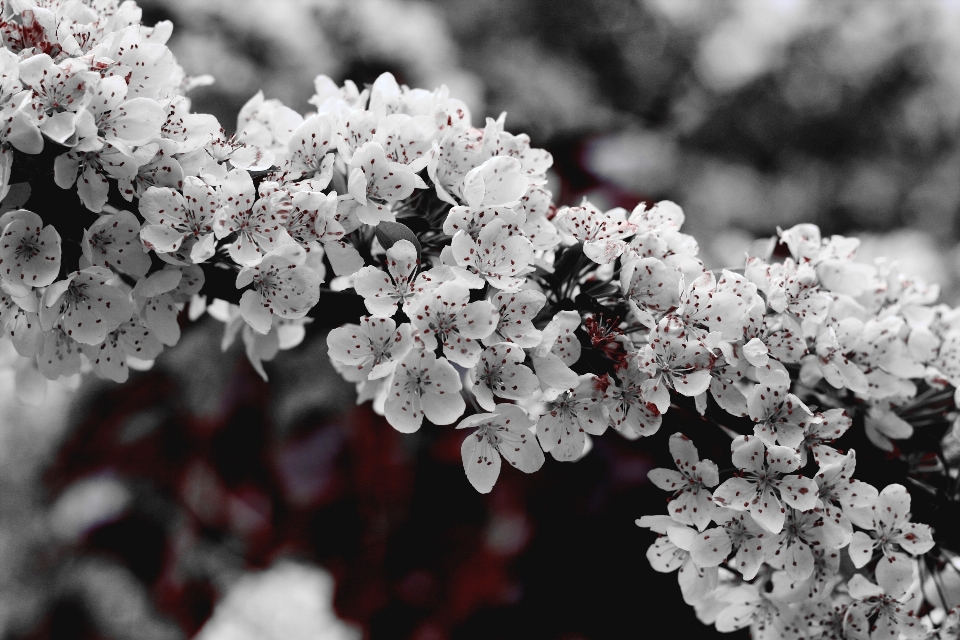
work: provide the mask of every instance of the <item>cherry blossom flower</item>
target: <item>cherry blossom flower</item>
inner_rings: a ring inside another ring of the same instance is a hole
[[[371,314],[378,317],[389,317],[395,314],[399,302],[404,313],[410,315],[419,296],[436,288],[441,282],[453,279],[453,275],[442,270],[434,270],[430,272],[419,272],[419,262],[416,248],[409,240],[400,240],[386,251],[386,273],[371,266],[363,267],[354,275],[354,286],[358,294],[363,296],[365,305]]]
[[[585,201],[583,206],[563,209],[558,212],[555,223],[560,231],[573,237],[583,244],[584,255],[598,264],[608,264],[621,255],[626,247],[625,239],[633,235],[636,230],[636,226],[626,221],[626,212],[621,209],[615,209],[604,213]]]
[[[253,329],[262,334],[268,333],[274,317],[293,319],[303,318],[318,301],[320,296],[320,280],[317,273],[305,265],[306,253],[302,247],[293,244],[282,246],[267,254],[257,265],[243,268],[237,275],[237,289],[253,284],[253,289],[244,292],[240,301],[240,308],[243,318]]]
[[[684,526],[672,526],[668,523],[650,520],[647,516],[637,521],[640,526],[649,527],[662,535],[648,549],[646,556],[654,570],[663,573],[669,573],[678,570],[678,580],[683,598],[687,604],[694,605],[706,597],[716,589],[718,582],[718,570],[716,566],[708,567],[700,567],[693,560],[690,551],[698,534],[695,530]]]
[[[467,173],[495,155],[502,123],[488,118],[485,129],[470,128],[468,112],[463,113],[463,117],[454,118],[454,111],[441,121],[445,130],[442,137],[434,146],[428,165],[428,174],[434,185],[439,199],[452,205],[459,204],[453,197],[461,197],[463,181]]]
[[[274,152],[286,146],[296,130],[303,122],[304,117],[275,99],[266,99],[261,90],[242,107],[237,119],[237,140]]]
[[[541,415],[537,421],[537,435],[543,450],[550,453],[557,461],[575,461],[583,455],[586,442],[586,434],[599,436],[607,429],[608,421],[601,399],[601,392],[597,387],[595,377],[589,374],[582,375],[576,387],[561,393],[547,404],[545,413]]]
[[[43,341],[41,349],[36,358],[38,369],[44,377],[50,380],[56,380],[62,377],[68,377],[80,372],[82,364],[81,357],[81,345],[60,328],[54,328],[43,334]]]
[[[479,208],[473,208],[466,206],[456,206],[451,208],[444,221],[442,229],[446,235],[454,236],[463,229],[475,242],[485,226],[496,221],[507,226],[508,235],[520,235],[524,220],[523,215],[514,208],[503,206],[490,206]]]
[[[263,192],[272,188],[265,183],[260,184],[261,196],[258,200],[250,174],[237,168],[230,171],[220,185],[220,205],[214,226],[215,238],[222,239],[237,233],[236,239],[227,247],[231,258],[239,264],[246,267],[257,263],[265,253],[291,240],[285,226],[290,210],[290,199],[288,194],[280,190],[274,190],[267,196]]]
[[[326,189],[332,176],[334,155],[329,152],[335,148],[336,143],[333,117],[329,114],[318,114],[305,119],[293,132],[289,140],[287,158],[283,168],[285,181],[295,181],[310,180],[312,188],[319,190]]]
[[[411,316],[412,323],[420,332],[421,337],[425,339],[433,335],[442,347],[447,358],[465,367],[474,366],[479,360],[482,348],[478,341],[490,335],[496,327],[496,310],[490,302],[485,300],[469,302],[470,296],[469,288],[462,281],[454,280],[440,284],[431,292],[423,295]]]
[[[404,113],[394,113],[381,118],[376,128],[374,139],[381,144],[388,159],[407,165],[413,172],[419,172],[428,165],[431,156],[433,141],[440,137],[440,132],[434,119],[427,115],[411,115]]]
[[[61,238],[54,226],[50,225],[44,226],[41,216],[26,210],[17,210],[0,216],[0,282],[6,290],[18,296],[28,295],[30,288],[47,286],[52,283],[59,273],[61,262]]]
[[[209,114],[190,113],[190,100],[184,96],[172,96],[165,107],[166,119],[161,128],[161,139],[176,143],[176,154],[190,154],[198,151],[207,154],[203,148],[212,143],[219,135],[222,129],[216,118]]]
[[[519,160],[505,156],[495,156],[467,173],[463,181],[462,196],[468,207],[475,209],[490,207],[511,207],[519,204],[530,183],[528,178],[521,172],[521,164]]]
[[[133,313],[129,298],[109,281],[113,278],[113,273],[101,267],[92,266],[69,274],[66,279],[54,283],[46,289],[41,307],[41,322],[45,329],[56,327],[63,329],[67,335],[82,344],[94,345],[103,342],[107,335],[129,319]]]
[[[817,625],[835,630],[842,629],[842,616],[837,617],[835,611],[824,611],[825,606],[835,587],[841,580],[839,573],[842,552],[838,549],[823,548],[811,545],[810,550],[813,557],[813,567],[808,577],[799,580],[794,578],[786,571],[775,571],[772,577],[773,585],[772,595],[779,600],[788,603],[802,603],[815,606],[815,611],[824,617],[814,624],[807,615],[808,626],[813,627]]]
[[[749,626],[751,637],[760,639],[787,638],[800,638],[801,634],[799,616],[783,603],[776,601],[753,584],[745,584],[732,588],[718,598],[729,605],[718,614],[715,625],[718,631],[726,633]]]
[[[845,637],[860,640],[877,640],[881,638],[902,637],[913,640],[925,637],[926,633],[921,623],[915,616],[913,609],[905,603],[908,589],[912,581],[913,569],[906,560],[898,560],[892,563],[882,562],[877,566],[876,577],[879,585],[872,583],[862,575],[856,574],[847,583],[848,592],[855,601],[848,607],[844,622]]]
[[[799,469],[799,461],[795,450],[782,446],[767,447],[759,438],[748,436],[738,436],[731,445],[733,464],[742,471],[742,477],[734,477],[727,480],[714,491],[714,501],[719,505],[740,511],[748,510],[756,521],[776,535],[783,529],[785,514],[784,503],[800,511],[812,509],[816,504],[818,487],[812,479],[790,473]]]
[[[749,313],[758,299],[756,286],[737,274],[724,270],[719,281],[711,271],[704,274],[695,280],[680,294],[679,307],[676,312],[689,325],[702,327],[709,332],[719,332],[725,340],[738,340],[743,336],[745,327],[749,321]]]
[[[822,526],[821,514],[811,510],[803,512],[787,507],[782,531],[773,535],[768,543],[766,560],[771,566],[786,573],[794,581],[804,581],[812,575],[815,565],[814,550],[836,550],[844,545],[843,534],[838,529]]]
[[[391,426],[403,433],[411,433],[419,429],[425,416],[432,423],[440,425],[451,424],[461,416],[465,408],[465,402],[459,392],[462,387],[459,375],[450,363],[444,358],[439,358],[429,351],[413,349],[400,359],[388,384],[388,390],[384,405],[384,415]]]
[[[635,359],[631,358],[624,367],[618,370],[619,385],[608,377],[602,400],[608,409],[612,426],[622,434],[631,439],[654,435],[659,429],[662,422],[662,411],[644,395],[643,388],[651,377],[637,365]]]
[[[748,417],[747,397],[743,388],[745,377],[749,370],[749,362],[745,359],[739,359],[734,363],[729,362],[725,354],[715,362],[711,371],[710,394],[721,408],[732,415],[742,417]],[[725,343],[721,342],[721,352]]]
[[[191,250],[190,255],[194,262],[202,262],[213,255],[215,238],[215,217],[220,207],[219,195],[210,187],[197,177],[186,177],[181,192],[168,187],[149,187],[140,198],[139,210],[146,223],[140,232],[144,245],[158,253],[175,252],[189,238],[197,239]]]
[[[80,345],[81,352],[87,356],[97,375],[121,383],[126,381],[129,375],[128,358],[151,361],[164,349],[162,343],[146,328],[134,319],[125,323],[107,336],[103,343],[95,346]]]
[[[165,112],[155,100],[145,97],[127,98],[129,88],[124,78],[111,76],[100,79],[92,92],[92,98],[85,112],[92,118],[92,122],[77,125],[81,139],[72,151],[58,156],[55,162],[55,179],[60,188],[70,188],[80,178],[78,192],[85,206],[98,213],[107,201],[108,185],[104,173],[118,179],[135,177],[139,164],[134,155],[134,148],[148,143],[160,137],[160,128],[166,118]]]
[[[685,325],[678,316],[667,316],[661,320],[651,332],[651,341],[640,353],[640,367],[650,378],[642,383],[643,396],[647,403],[652,403],[663,414],[670,406],[669,393],[670,388],[685,396],[697,396],[709,388],[711,380],[710,369],[717,358],[712,351],[702,342],[687,335]]]
[[[494,339],[510,342],[524,348],[530,348],[538,346],[542,339],[542,333],[533,326],[532,322],[546,304],[546,296],[538,291],[530,290],[515,292],[498,292],[490,299],[499,314],[499,318],[494,334]]]
[[[122,195],[129,203],[135,197],[140,197],[149,187],[156,186],[174,188],[181,188],[184,180],[184,170],[178,159],[172,156],[176,153],[177,144],[169,140],[161,139],[138,149],[137,154],[139,166],[135,175],[118,179],[118,188]],[[141,158],[145,158],[150,151],[154,151],[152,158],[141,164]]]
[[[789,392],[790,386],[789,378],[778,370],[777,374],[758,384],[748,397],[748,408],[750,417],[755,423],[754,434],[770,447],[777,443],[795,449],[802,443],[808,426],[813,420],[813,414],[797,396]]]
[[[21,90],[17,76],[17,57],[5,49],[0,57],[0,72],[4,77],[0,86],[0,96],[3,100],[0,106],[0,168],[0,199],[5,198],[10,188],[9,180],[12,174],[14,150],[29,154],[39,154],[43,148],[43,138],[30,112],[32,90]]]
[[[0,290],[0,330],[8,336],[16,352],[20,355],[26,357],[35,356],[40,350],[44,341],[44,333],[39,318],[39,291],[29,293],[25,296],[17,298]]]
[[[858,340],[857,333],[862,330],[862,323],[854,318],[848,318],[833,326],[823,325],[816,338],[816,363],[824,379],[835,388],[848,388],[852,391],[866,394],[870,388],[863,371],[846,355],[853,351]]]
[[[701,460],[698,452],[692,441],[681,433],[674,433],[669,440],[669,448],[678,471],[661,468],[651,470],[648,474],[649,480],[659,488],[673,493],[669,508],[670,516],[679,523],[696,526],[701,532],[709,524],[716,507],[712,500],[712,495],[707,488],[716,486],[720,482],[716,464],[709,460]]]
[[[40,131],[53,141],[68,146],[73,146],[70,142],[76,142],[77,121],[79,113],[93,97],[90,91],[99,78],[98,74],[75,58],[67,58],[56,64],[47,53],[39,53],[23,60],[19,66],[19,76],[24,85],[33,91],[33,103],[37,111]]]
[[[80,145],[57,157],[54,164],[55,171],[54,176],[57,186],[63,189],[71,189],[75,185],[82,204],[89,210],[99,213],[107,203],[111,178],[118,181],[133,179],[137,174],[138,159],[110,142],[97,151],[85,151]]]
[[[398,327],[393,319],[363,316],[359,325],[349,324],[331,331],[327,338],[328,350],[332,358],[342,363],[355,366],[357,370],[364,373],[364,378],[377,379],[390,375],[394,370],[398,361],[413,347],[412,329],[410,324],[404,323]]]
[[[532,473],[540,469],[544,462],[544,455],[530,429],[534,424],[522,408],[511,404],[499,404],[493,412],[477,414],[464,419],[457,425],[458,429],[476,428],[465,440],[460,450],[466,475],[472,486],[480,493],[490,493],[500,473],[501,457],[513,466],[525,473]]]
[[[349,192],[362,206],[357,209],[357,214],[363,223],[374,225],[382,221],[394,221],[395,217],[390,207],[395,202],[409,197],[416,188],[427,188],[420,177],[407,165],[387,160],[385,152],[381,144],[375,141],[369,141],[358,148],[352,158],[348,184]]]
[[[757,574],[767,555],[767,550],[774,537],[767,529],[758,524],[748,512],[739,512],[728,508],[716,507],[711,513],[711,518],[720,526],[707,529],[698,535],[691,547],[690,552],[695,562],[702,567],[718,566],[727,560],[732,552],[734,556],[730,566],[740,572],[744,580],[752,580]]]
[[[539,386],[537,377],[529,368],[523,365],[526,355],[521,347],[510,343],[497,343],[489,346],[483,350],[475,367],[470,373],[471,389],[479,405],[490,412],[496,407],[494,396],[516,400],[526,398],[535,392]]]
[[[546,400],[554,398],[561,392],[578,386],[579,376],[571,370],[570,366],[579,360],[582,347],[574,332],[580,326],[581,320],[579,313],[572,311],[561,311],[556,314],[543,330],[541,342],[532,350],[531,359]]]
[[[656,257],[672,264],[687,258],[697,255],[699,246],[693,237],[679,231],[686,219],[681,207],[670,201],[660,201],[648,209],[645,203],[637,204],[627,221],[635,227],[636,235],[628,247],[639,257]]]
[[[561,243],[562,239],[555,225],[548,217],[555,212],[551,193],[539,185],[531,185],[521,200],[521,204],[513,210],[522,212],[524,221],[521,226],[522,235],[530,240],[536,250],[551,250]]]
[[[845,544],[849,543],[853,535],[853,527],[847,515],[850,510],[871,508],[876,502],[879,491],[873,486],[853,478],[856,465],[856,453],[852,450],[844,456],[838,456],[837,460],[827,463],[820,463],[820,470],[814,478],[818,488],[819,507],[823,512],[823,526],[836,528],[841,532]]]
[[[814,268],[808,264],[798,264],[788,257],[782,264],[768,264],[759,258],[749,258],[743,275],[765,293],[769,307],[776,313],[785,314],[787,319],[792,322],[798,333],[800,332],[799,322],[808,319],[815,322],[822,321],[830,304],[830,297],[820,290]]]
[[[116,269],[135,277],[143,277],[150,270],[151,260],[140,240],[141,226],[135,215],[128,211],[121,210],[114,214],[103,215],[85,231],[83,241],[83,255],[85,263],[81,266],[93,265]]]
[[[812,453],[817,464],[822,467],[839,462],[844,458],[836,449],[825,444],[835,440],[844,434],[852,424],[852,420],[845,410],[838,408],[815,414],[812,420],[808,421],[802,441],[797,448],[800,458],[801,466],[806,466],[808,453]]]
[[[658,259],[649,257],[628,262],[621,269],[621,286],[628,303],[636,318],[647,327],[653,328],[662,316],[672,311],[680,304],[679,289],[682,276],[680,271],[666,265]]]
[[[363,260],[356,248],[346,239],[346,229],[338,212],[338,195],[334,192],[327,194],[310,191],[300,191],[293,194],[291,200],[291,210],[286,227],[289,235],[309,252],[315,249],[317,242],[321,243],[324,251],[337,275],[350,275],[360,270],[363,266]]]
[[[491,286],[504,291],[518,291],[524,282],[519,276],[533,260],[533,247],[529,240],[519,235],[511,235],[510,227],[498,221],[494,221],[485,225],[474,241],[466,230],[457,231],[451,243],[451,253],[455,261],[449,264],[468,269],[470,274],[475,274],[476,286],[482,286],[484,278]]]
[[[934,544],[931,528],[927,525],[910,522],[910,495],[904,486],[899,484],[891,484],[884,488],[870,507],[851,508],[844,510],[855,525],[870,532],[858,531],[854,533],[850,545],[850,558],[859,569],[872,559],[874,550],[879,548],[887,559],[898,557],[906,560],[906,556],[899,551],[903,550],[912,555],[920,555],[930,550]]]
[[[199,291],[205,279],[202,270],[197,266],[183,267],[169,266],[141,279],[133,289],[132,296],[141,321],[163,345],[174,346],[179,342],[180,334],[178,316],[183,306],[183,302]]]

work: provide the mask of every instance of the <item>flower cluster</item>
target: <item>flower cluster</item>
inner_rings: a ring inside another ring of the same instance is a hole
[[[960,375],[960,315],[936,301],[938,290],[900,275],[893,263],[856,263],[857,242],[802,224],[752,246],[741,268],[708,270],[699,258],[697,241],[681,231],[684,212],[673,202],[604,211],[589,202],[558,209],[547,186],[551,155],[506,130],[503,116],[476,127],[466,106],[443,87],[430,91],[402,86],[388,73],[364,89],[318,76],[310,113],[302,114],[259,93],[240,112],[236,135],[227,135],[212,116],[192,113],[186,93],[192,86],[165,45],[171,26],[143,27],[134,1],[23,0],[2,5],[0,173],[0,320],[5,337],[19,355],[18,383],[36,386],[89,371],[120,382],[179,341],[181,322],[207,313],[225,323],[224,349],[240,334],[252,365],[266,378],[263,362],[301,342],[311,319],[335,326],[326,339],[334,366],[399,432],[415,432],[425,421],[469,430],[461,448],[466,479],[481,493],[494,489],[504,460],[526,474],[539,470],[548,452],[557,461],[576,461],[608,427],[630,440],[658,433],[671,406],[686,405],[733,436],[734,477],[726,478],[681,435],[669,441],[679,471],[656,470],[649,479],[674,494],[668,516],[647,516],[642,523],[661,535],[648,555],[658,570],[678,569],[684,598],[721,631],[750,625],[758,637],[919,637],[926,629],[911,604],[915,557],[933,549],[931,529],[908,522],[910,498],[902,484],[879,491],[852,478],[856,456],[831,445],[859,419],[873,444],[893,454],[916,426],[950,419]],[[30,211],[22,206],[50,201],[46,188],[60,189],[71,205]],[[334,301],[347,299],[364,308],[345,324]]]
[[[891,484],[878,493],[877,488],[853,478],[856,464],[855,451],[822,460],[812,477],[803,476],[800,451],[794,447],[767,443],[762,437],[739,435],[730,446],[737,474],[720,484],[716,463],[701,459],[692,441],[678,432],[670,437],[670,449],[678,469],[655,469],[649,479],[673,495],[667,516],[643,516],[636,523],[660,534],[646,555],[655,570],[666,573],[677,570],[684,601],[695,607],[698,617],[723,632],[748,627],[755,638],[924,638],[930,633],[918,615],[921,598],[915,583],[918,564],[915,558],[935,547],[930,526],[911,522],[910,497],[903,485]],[[850,425],[843,413],[833,417],[843,430]]]

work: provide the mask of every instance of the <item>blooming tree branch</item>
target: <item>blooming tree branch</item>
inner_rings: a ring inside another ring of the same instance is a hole
[[[409,434],[429,423],[465,429],[462,457],[466,479],[480,493],[494,490],[504,460],[526,474],[541,469],[547,451],[558,462],[576,461],[609,427],[630,440],[652,436],[664,427],[664,416],[682,406],[732,436],[729,465],[701,458],[690,438],[673,433],[668,444],[677,469],[654,469],[649,478],[672,496],[667,515],[645,515],[638,523],[660,535],[646,554],[657,571],[678,571],[681,594],[703,620],[724,631],[750,626],[756,637],[924,637],[938,620],[956,638],[956,613],[935,612],[914,587],[918,558],[941,552],[931,527],[910,520],[911,497],[904,483],[877,489],[855,477],[857,452],[837,450],[835,442],[855,428],[882,450],[907,460],[914,429],[952,422],[960,373],[960,314],[936,302],[938,289],[900,274],[893,265],[856,263],[857,242],[801,224],[753,246],[739,269],[709,270],[698,257],[698,242],[682,231],[684,211],[671,201],[604,212],[590,202],[558,209],[545,185],[551,155],[506,130],[504,117],[476,126],[466,105],[441,88],[431,91],[401,86],[387,73],[365,88],[318,78],[313,112],[302,114],[260,94],[246,103],[232,136],[210,115],[191,113],[188,92],[193,85],[166,46],[172,25],[143,26],[134,1],[23,0],[0,4],[0,119],[0,328],[16,352],[17,383],[33,387],[87,373],[121,382],[180,341],[181,323],[207,313],[225,323],[224,348],[240,336],[253,366],[266,378],[263,362],[302,341],[308,323],[328,328],[329,355],[337,369],[393,428]],[[954,475],[934,443],[927,451],[940,466],[902,478],[954,505],[959,498]]]

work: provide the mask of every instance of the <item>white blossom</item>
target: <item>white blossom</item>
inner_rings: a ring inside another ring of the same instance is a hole
[[[517,400],[530,397],[539,387],[536,375],[527,367],[523,365],[526,355],[521,347],[510,343],[498,343],[486,347],[480,354],[478,362],[470,373],[471,389],[479,405],[490,412],[495,408],[495,396],[503,398]]]
[[[215,237],[219,240],[236,233],[236,239],[228,247],[231,258],[244,267],[254,265],[268,252],[290,240],[285,226],[290,210],[290,196],[281,190],[274,190],[267,196],[263,192],[271,187],[262,183],[260,189],[262,197],[258,198],[251,177],[246,171],[235,169],[230,171],[220,185],[220,205],[214,227]]]
[[[563,209],[558,212],[555,223],[560,231],[573,237],[583,244],[584,255],[595,262],[602,264],[610,263],[623,253],[626,245],[625,239],[633,235],[637,227],[626,220],[626,212],[621,209],[615,209],[604,213],[585,201],[583,206]]]
[[[850,558],[859,569],[872,559],[874,549],[879,548],[887,559],[899,557],[907,560],[902,551],[915,555],[920,555],[930,550],[934,544],[931,528],[927,525],[910,522],[910,495],[902,484],[890,484],[882,490],[872,505],[858,508],[847,509],[846,512],[856,526],[868,530],[855,532],[850,543]]]
[[[411,325],[407,323],[397,326],[393,319],[363,316],[359,325],[347,324],[328,333],[327,342],[330,356],[339,362],[356,367],[358,371],[365,373],[364,378],[378,379],[390,375],[394,370],[398,361],[413,347],[413,341]]]
[[[291,244],[282,246],[270,252],[257,265],[245,267],[237,275],[237,289],[253,284],[253,289],[244,292],[239,303],[242,316],[253,329],[262,334],[268,333],[274,317],[293,319],[303,318],[320,298],[320,282],[318,274],[306,265],[306,252],[301,246]]]
[[[149,187],[140,198],[139,210],[146,223],[140,232],[144,245],[159,253],[176,252],[186,240],[192,238],[197,241],[190,251],[191,259],[199,264],[213,255],[215,236],[215,216],[220,207],[219,196],[211,187],[198,178],[190,176],[184,179],[182,192],[166,187]]]
[[[439,285],[432,291],[422,296],[419,303],[411,315],[411,321],[420,332],[421,337],[425,339],[431,336],[441,345],[447,358],[465,367],[473,366],[478,362],[482,348],[478,341],[490,335],[496,327],[496,310],[490,302],[485,300],[469,302],[470,295],[468,286],[460,280],[453,280]]]
[[[40,313],[41,322],[45,329],[59,327],[71,338],[82,344],[94,345],[102,342],[108,334],[132,317],[132,308],[129,299],[121,290],[109,282],[114,276],[109,270],[94,266],[69,274],[65,280],[58,281],[49,286],[44,295]]]
[[[592,375],[586,374],[580,378],[576,387],[561,393],[546,405],[546,412],[537,419],[537,435],[543,450],[550,453],[557,461],[573,461],[579,459],[584,453],[586,434],[599,436],[606,430],[608,422],[602,401],[602,392],[598,385],[598,380]]]
[[[19,296],[26,295],[31,288],[47,286],[52,283],[59,273],[61,261],[61,238],[53,225],[44,225],[40,216],[27,210],[19,210],[0,215],[0,282],[7,291]]]
[[[719,480],[717,465],[709,460],[701,460],[698,451],[690,439],[680,433],[673,433],[669,440],[669,448],[678,471],[660,468],[651,470],[648,474],[649,480],[659,488],[674,494],[669,507],[670,516],[680,523],[695,526],[701,531],[710,523],[716,507],[712,500],[712,495],[708,488],[717,486]]]
[[[473,487],[481,493],[490,493],[500,473],[501,457],[513,466],[526,473],[531,473],[540,469],[544,462],[544,455],[530,429],[534,423],[520,407],[510,404],[499,404],[493,412],[477,414],[464,419],[457,425],[458,429],[476,428],[474,432],[467,436],[461,447],[462,460],[467,477]]]
[[[425,416],[432,423],[440,425],[451,424],[461,416],[466,405],[460,393],[462,386],[460,378],[453,366],[444,358],[438,358],[431,352],[412,348],[397,364],[392,377],[388,383],[388,389],[384,407],[384,414],[388,422],[399,431],[409,433],[419,429]]]
[[[394,221],[395,217],[390,207],[392,203],[407,198],[417,188],[427,187],[413,170],[406,165],[388,160],[381,144],[375,141],[369,141],[358,148],[352,158],[348,184],[349,192],[361,205],[357,210],[357,214],[363,223],[374,225],[381,221]]]
[[[509,226],[499,221],[494,221],[484,226],[475,241],[466,230],[458,230],[451,243],[451,253],[456,266],[467,269],[477,278],[477,286],[482,286],[484,280],[492,286],[503,291],[518,291],[524,282],[519,276],[533,261],[533,247],[529,240],[519,235],[513,235]]]
[[[135,277],[143,277],[150,270],[151,260],[140,240],[141,226],[135,215],[128,211],[122,210],[114,214],[103,215],[85,231],[82,245],[84,259],[87,264],[116,269]]]
[[[743,472],[742,477],[733,477],[722,483],[714,492],[714,500],[717,504],[741,511],[749,511],[756,521],[776,535],[783,529],[785,514],[784,504],[801,511],[811,509],[815,506],[817,498],[817,485],[813,480],[794,473],[800,468],[796,451],[779,445],[768,447],[759,438],[748,436],[738,436],[731,446],[733,464]]]

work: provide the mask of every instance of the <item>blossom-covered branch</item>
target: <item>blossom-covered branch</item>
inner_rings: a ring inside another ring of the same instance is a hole
[[[364,88],[319,76],[306,114],[258,94],[242,109],[233,135],[210,115],[191,113],[188,91],[200,81],[187,78],[166,46],[172,25],[142,26],[139,8],[130,0],[21,0],[0,4],[0,116],[7,122],[0,132],[0,326],[15,352],[18,385],[35,398],[48,382],[91,373],[120,382],[179,342],[182,324],[206,313],[225,323],[224,349],[240,335],[251,363],[265,379],[264,362],[302,342],[310,321],[328,328],[329,355],[338,370],[392,427],[409,434],[429,423],[465,429],[461,456],[467,481],[481,493],[493,490],[505,462],[526,474],[542,468],[546,452],[557,461],[576,461],[608,428],[631,440],[655,435],[678,407],[732,438],[730,464],[702,460],[686,435],[669,437],[676,470],[654,470],[649,480],[672,494],[668,515],[642,517],[639,523],[660,535],[647,554],[658,571],[678,570],[682,595],[704,621],[724,631],[749,626],[758,637],[922,637],[940,623],[941,637],[956,637],[957,616],[922,600],[914,585],[919,559],[945,553],[928,526],[910,521],[910,496],[903,483],[877,489],[855,478],[856,454],[833,444],[855,425],[891,457],[903,456],[915,428],[951,425],[960,373],[960,315],[936,301],[937,289],[901,275],[892,262],[856,263],[857,242],[802,224],[755,243],[736,269],[710,269],[698,258],[697,240],[681,231],[685,213],[671,201],[603,211],[589,202],[558,208],[546,184],[552,156],[506,129],[504,116],[481,123],[444,87],[430,91],[402,86],[388,73]],[[910,461],[908,483],[956,504],[956,475],[935,444]]]

